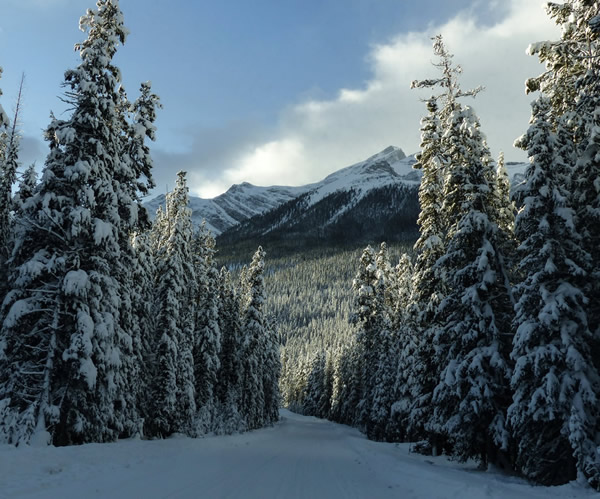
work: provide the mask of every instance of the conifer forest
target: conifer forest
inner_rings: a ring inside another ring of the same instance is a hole
[[[600,2],[572,0],[548,4],[547,13],[561,29],[561,39],[531,43],[529,53],[544,64],[545,71],[525,82],[532,99],[529,128],[515,131],[515,147],[526,151],[529,161],[522,181],[510,183],[503,155],[493,159],[473,103],[482,88],[461,88],[461,68],[440,35],[433,37],[433,61],[438,77],[412,81],[416,100],[422,99],[421,141],[414,168],[420,172],[418,233],[398,234],[395,242],[365,241],[352,247],[278,245],[272,240],[258,247],[220,247],[207,227],[192,224],[186,173],[180,171],[163,207],[151,218],[142,200],[153,188],[151,148],[161,103],[148,82],[141,83],[136,99],[129,99],[112,58],[129,35],[117,0],[99,0],[79,21],[87,39],[76,45],[81,63],[64,73],[63,97],[71,106],[67,117],[52,116],[43,134],[49,150],[40,175],[19,161],[19,105],[11,116],[0,108],[0,443],[18,446],[34,443],[61,446],[139,437],[157,439],[182,434],[192,437],[248,431],[277,423],[280,407],[356,427],[374,441],[410,442],[414,452],[474,462],[548,486],[579,480],[600,491]]]

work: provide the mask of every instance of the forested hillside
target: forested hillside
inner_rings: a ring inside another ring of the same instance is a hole
[[[350,323],[354,299],[352,283],[362,250],[342,247],[330,247],[294,250],[290,248],[274,246],[272,254],[267,253],[265,270],[266,314],[276,321],[281,344],[282,372],[280,384],[283,405],[299,412],[315,413],[304,406],[305,398],[311,389],[308,383],[315,383],[316,372],[309,378],[314,370],[318,370],[321,362],[332,362],[348,345],[352,344],[356,330]],[[216,254],[218,262],[238,271],[243,265],[236,254],[231,255],[225,247]],[[398,261],[403,253],[410,252],[414,241],[408,240],[404,243],[397,243],[390,247],[389,252],[391,261]],[[312,391],[320,391],[314,385]],[[320,411],[321,416],[328,416]]]

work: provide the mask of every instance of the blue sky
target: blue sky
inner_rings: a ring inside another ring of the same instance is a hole
[[[391,143],[413,154],[418,148],[419,120],[424,111],[419,99],[427,96],[406,90],[411,80],[432,74],[429,38],[442,31],[457,61],[465,67],[465,85],[482,84],[495,92],[482,99],[480,115],[494,153],[503,148],[508,159],[524,159],[523,153],[511,149],[511,141],[525,129],[529,113],[527,97],[517,104],[509,88],[522,95],[524,78],[539,73],[535,61],[525,55],[526,45],[553,31],[537,0],[477,1],[336,0],[172,1],[121,0],[120,4],[131,34],[115,59],[123,74],[124,84],[130,98],[135,98],[140,81],[151,80],[163,103],[158,120],[158,140],[153,147],[157,191],[163,192],[179,168],[188,169],[191,191],[206,197],[218,194],[235,182],[296,184],[319,180],[330,172],[377,152]],[[78,28],[78,19],[94,2],[90,0],[3,0],[0,21],[0,66],[4,67],[2,105],[10,111],[22,71],[26,76],[24,110],[22,117],[23,163],[43,163],[47,148],[40,138],[50,111],[63,112],[61,81],[64,71],[79,64],[73,45],[85,36]],[[516,110],[507,119],[507,104]],[[497,79],[504,67],[506,82]]]

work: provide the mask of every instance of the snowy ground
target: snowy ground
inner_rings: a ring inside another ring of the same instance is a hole
[[[597,493],[574,484],[554,488],[532,487],[522,480],[493,473],[475,471],[475,467],[409,453],[408,446],[370,442],[356,430],[329,422],[282,411],[282,421],[275,427],[240,435],[199,439],[176,438],[160,441],[122,441],[115,444],[95,444],[64,448],[19,448],[0,446],[0,498],[239,498],[328,498],[403,498],[458,498],[462,499],[483,498],[568,498],[597,497]]]

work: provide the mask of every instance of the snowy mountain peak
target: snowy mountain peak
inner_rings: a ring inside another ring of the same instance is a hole
[[[373,240],[390,240],[415,231],[418,212],[417,190],[420,183],[421,172],[413,169],[414,156],[407,157],[400,148],[391,146],[365,160],[334,172],[321,181],[306,187],[306,191],[295,199],[270,211],[242,222],[221,235],[219,242],[223,244],[235,244],[242,241],[262,242],[268,240],[290,239],[310,245],[313,240],[329,240],[341,243],[366,239]]]
[[[390,146],[364,160],[339,170],[329,175],[319,182],[299,187],[281,186],[262,187],[246,182],[233,185],[224,193],[212,199],[189,197],[193,223],[198,225],[205,219],[210,230],[217,236],[257,215],[265,214],[293,200],[301,200],[296,209],[305,211],[332,196],[347,196],[346,204],[339,206],[335,213],[330,213],[331,219],[337,219],[349,210],[361,203],[371,202],[382,203],[386,200],[381,193],[385,188],[390,196],[393,189],[397,193],[406,189],[411,190],[413,198],[419,185],[422,172],[412,167],[416,161],[414,155],[407,156],[400,147]],[[161,195],[145,204],[153,216],[159,205],[164,205],[165,196]],[[512,179],[525,169],[522,163],[507,163],[507,169]],[[283,221],[279,220],[279,226],[285,225]],[[398,209],[390,205],[387,209]],[[296,213],[292,216],[298,218],[300,214]],[[375,201],[370,200],[375,195]],[[272,230],[266,227],[262,230]]]
[[[401,148],[394,146],[388,146],[388,147],[364,161],[364,163],[371,163],[378,162],[384,160],[389,162],[394,163],[406,158],[406,155]]]
[[[205,219],[208,227],[216,236],[230,228],[256,215],[265,213],[309,192],[313,203],[334,192],[352,189],[365,193],[375,187],[403,181],[419,181],[419,176],[410,179],[405,176],[411,172],[412,159],[408,158],[400,148],[391,145],[380,152],[363,161],[342,169],[328,176],[320,182],[299,187],[281,186],[262,187],[246,182],[232,185],[226,192],[212,199],[205,199],[190,197],[190,205],[193,222],[198,225]],[[153,216],[159,205],[164,205],[165,196],[161,195],[145,204]]]
[[[387,161],[382,161],[368,165],[366,165],[364,169],[365,173],[369,174],[384,175],[399,176],[395,171],[390,165]]]
[[[364,192],[387,185],[399,183],[407,183],[412,184],[420,182],[421,172],[413,170],[412,166],[415,162],[414,156],[407,157],[400,147],[390,146],[385,149],[363,161],[337,171],[329,175],[322,181],[314,185],[313,192],[314,192],[313,201],[338,190],[354,188]]]
[[[226,191],[227,192],[219,196],[223,196],[228,193],[236,193],[245,192],[255,187],[254,185],[248,182],[243,182],[238,184],[234,184]]]

